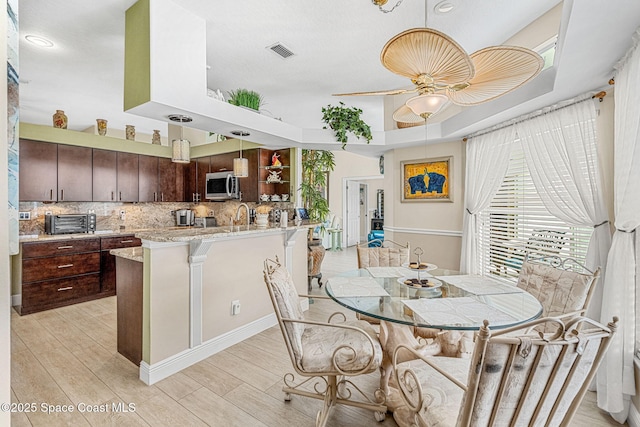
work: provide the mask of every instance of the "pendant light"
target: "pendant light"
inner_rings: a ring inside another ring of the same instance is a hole
[[[192,121],[191,117],[177,114],[175,115],[170,115],[168,119],[181,123],[180,132],[180,138],[172,140],[172,162],[179,163],[190,163],[190,144],[189,140],[183,138],[183,128],[182,123]]]
[[[251,135],[247,131],[235,130],[231,132],[233,135],[240,137],[240,157],[233,160],[233,172],[234,176],[240,178],[244,177],[248,177],[249,173],[248,160],[249,159],[243,158],[243,137]]]

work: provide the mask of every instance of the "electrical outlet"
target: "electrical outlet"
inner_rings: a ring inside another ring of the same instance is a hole
[[[52,211],[45,211],[45,215],[52,215]]]
[[[19,220],[30,220],[31,218],[31,212],[21,212],[23,211],[19,212]]]
[[[119,214],[120,220],[124,221],[125,219],[125,212],[124,210],[120,210]]]
[[[236,315],[240,314],[240,307],[241,309],[240,301],[238,300],[233,300],[231,304],[231,313],[232,315]]]

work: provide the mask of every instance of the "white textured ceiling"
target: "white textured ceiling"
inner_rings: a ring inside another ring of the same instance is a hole
[[[385,119],[393,110],[382,96],[337,98],[331,93],[379,90],[412,87],[409,81],[386,70],[380,63],[380,51],[389,38],[406,29],[425,26],[425,1],[406,0],[392,13],[381,13],[369,0],[281,1],[247,0],[174,0],[176,4],[204,18],[207,23],[207,41],[208,87],[224,91],[245,88],[261,92],[266,102],[263,113],[303,129],[322,129],[321,107],[341,101],[364,110],[364,118],[375,131],[385,131]],[[138,132],[147,133],[159,128],[166,137],[166,120],[160,121],[123,112],[124,13],[135,0],[64,0],[20,0],[19,11],[20,35],[34,34],[46,37],[56,43],[52,49],[38,48],[20,39],[20,85],[21,121],[49,125],[55,109],[63,109],[68,116],[70,129],[83,130],[93,125],[96,118],[108,118],[110,127],[123,129],[125,124],[135,124]],[[473,108],[454,110],[443,116],[435,140],[454,139],[544,106],[605,86],[617,61],[630,46],[632,33],[640,24],[640,2],[636,0],[619,0],[614,3],[601,0],[566,0],[563,4],[559,28],[559,49],[554,68],[520,90],[502,99]],[[436,0],[427,2],[427,25],[450,35],[470,53],[484,47],[503,43],[557,4],[560,0],[450,0],[456,7],[450,14],[436,14],[433,10]],[[349,147],[364,154],[376,155],[387,149],[419,143],[418,129],[391,131],[383,145]],[[282,59],[266,48],[279,41],[296,54],[288,59]],[[397,2],[390,0],[387,8]]]

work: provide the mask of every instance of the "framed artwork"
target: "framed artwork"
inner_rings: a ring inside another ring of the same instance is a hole
[[[452,168],[452,156],[443,157],[401,162],[402,184],[402,202],[445,201],[452,202],[452,184],[451,180]]]

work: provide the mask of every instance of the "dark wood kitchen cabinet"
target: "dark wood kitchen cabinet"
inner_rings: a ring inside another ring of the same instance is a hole
[[[140,155],[139,158],[139,202],[165,202],[186,201],[184,197],[184,181],[183,164],[171,162],[171,159]]]
[[[103,296],[116,295],[116,257],[108,252],[112,249],[141,246],[141,240],[131,235],[123,235],[125,236],[109,237],[102,237],[100,244],[101,271],[100,286],[100,292]]]
[[[193,159],[184,169],[184,187],[186,201],[199,202],[205,202],[206,173],[210,173],[210,156]]]
[[[22,280],[21,305],[17,307],[18,312],[22,315],[81,302],[96,298],[100,290],[100,238],[88,238],[86,239],[77,239],[59,240],[51,242],[26,242],[21,245],[21,276]]]
[[[116,201],[123,202],[138,202],[139,172],[139,157],[137,154],[121,152],[117,152],[117,193]]]
[[[87,147],[73,146],[20,139],[20,163],[19,196],[21,201],[92,201],[92,149]]]
[[[48,143],[21,139],[19,148],[20,154],[19,187],[19,199],[22,201],[57,201],[57,144]]]
[[[240,157],[239,156],[239,151],[232,152],[214,155],[210,157],[210,172],[216,172],[233,171],[233,159]]]
[[[93,149],[93,201],[100,201],[107,202],[116,201],[117,195],[117,152],[100,149]]]
[[[153,156],[139,155],[139,187],[138,200],[141,202],[152,202],[159,201],[158,188],[159,187],[158,182],[159,175],[158,170],[158,158]]]
[[[58,194],[57,201],[92,201],[92,149],[88,147],[74,146],[58,144],[57,179]]]

